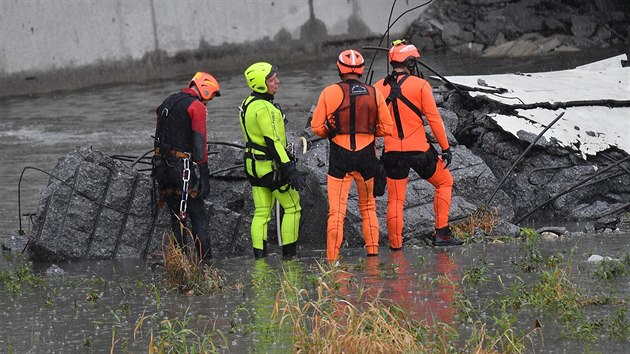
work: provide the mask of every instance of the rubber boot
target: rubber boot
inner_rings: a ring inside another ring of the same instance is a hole
[[[282,246],[283,259],[287,260],[288,259],[293,259],[297,258],[297,249],[296,251],[297,242],[292,242],[294,243],[287,244]]]

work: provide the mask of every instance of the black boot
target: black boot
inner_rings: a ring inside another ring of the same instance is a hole
[[[253,248],[254,255],[255,259],[258,259],[266,257],[266,254],[264,250],[260,250],[260,249]]]
[[[436,229],[435,233],[432,238],[433,246],[445,246],[462,245],[464,242],[460,240],[453,236],[449,226],[447,226],[442,228]]]
[[[265,240],[263,240],[263,249],[261,250],[262,249],[253,248],[254,252],[255,259],[265,258],[267,255],[267,241]]]
[[[297,258],[297,249],[296,251],[297,241],[293,243],[287,244],[282,246],[283,259],[293,259]]]

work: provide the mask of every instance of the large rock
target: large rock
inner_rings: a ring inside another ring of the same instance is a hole
[[[628,18],[627,5],[617,2],[587,1],[516,0],[476,0],[458,1],[444,0],[432,3],[408,29],[404,37],[409,38],[422,50],[434,48],[473,53],[486,52],[489,47],[500,45],[507,41],[513,48],[510,56],[521,55],[537,55],[551,50],[558,51],[564,50],[568,47],[575,48],[603,47],[628,41]],[[527,33],[536,33],[549,39],[550,43],[528,43],[517,39]],[[509,48],[503,47],[489,50],[497,55],[504,51],[509,52]],[[589,13],[606,13],[608,16],[593,16]],[[542,45],[542,49],[535,48]]]
[[[152,195],[152,184],[150,178],[123,164],[91,149],[79,148],[60,159],[45,190],[43,191],[34,226],[29,236],[29,251],[35,259],[54,260],[104,259],[120,257],[140,257],[156,251],[157,221]]]

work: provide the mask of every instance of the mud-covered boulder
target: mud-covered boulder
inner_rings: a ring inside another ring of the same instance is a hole
[[[28,236],[29,240],[28,249],[35,260],[61,260],[106,259],[121,257],[140,257],[156,251],[156,226],[158,216],[155,212],[151,178],[97,151],[85,148],[78,148],[59,159],[47,186],[42,193],[33,229]]]
[[[29,240],[28,248],[34,260],[72,260],[146,257],[161,254],[163,245],[171,235],[169,210],[165,207],[158,208],[159,199],[152,178],[121,162],[92,149],[78,148],[59,159],[47,186],[42,193],[33,229],[28,236]],[[252,208],[247,209],[244,202],[249,186],[239,163],[242,159],[242,150],[234,147],[225,147],[212,150],[209,164],[212,176],[211,192],[205,203],[209,233],[214,254],[224,256],[242,255],[250,249],[249,228],[243,224],[244,213],[251,214]]]

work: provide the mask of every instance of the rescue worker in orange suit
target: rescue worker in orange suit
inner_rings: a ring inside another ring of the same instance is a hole
[[[452,159],[452,155],[443,122],[436,105],[430,84],[418,76],[417,64],[420,54],[416,47],[399,40],[394,42],[388,56],[393,69],[392,73],[377,82],[374,87],[385,96],[389,109],[394,120],[394,128],[391,135],[384,138],[385,146],[382,158],[387,174],[387,187],[388,201],[386,214],[390,249],[395,250],[402,249],[403,211],[410,168],[417,172],[420,177],[426,180],[436,188],[433,203],[435,218],[435,232],[431,237],[432,245],[437,246],[462,245],[462,241],[453,236],[449,226],[449,217],[453,180],[451,173],[447,168]],[[426,117],[431,130],[441,149],[440,154],[427,139],[422,116]]]
[[[203,212],[204,206],[203,200],[210,193],[209,180],[208,157],[206,135],[206,120],[207,116],[206,105],[214,98],[220,96],[220,85],[213,76],[204,72],[197,72],[189,83],[188,87],[167,97],[156,110],[157,118],[154,146],[153,168],[152,175],[157,181],[159,191],[171,214],[171,226],[177,242],[181,247],[189,244],[183,228],[189,218],[198,254],[205,259],[211,258],[211,246]]]
[[[327,179],[329,208],[327,223],[327,260],[333,262],[337,260],[343,239],[343,230],[349,192],[353,179],[356,184],[359,200],[359,207],[362,220],[362,230],[368,257],[378,255],[379,237],[379,226],[376,214],[376,205],[373,193],[375,169],[377,162],[375,146],[375,138],[390,135],[392,128],[392,120],[383,96],[371,86],[364,84],[359,81],[364,71],[364,58],[357,50],[344,50],[339,56],[337,63],[339,75],[342,81],[328,86],[322,91],[313,114],[311,129],[317,135],[330,140],[329,166]]]

